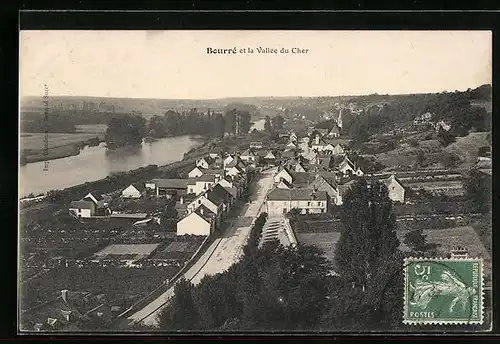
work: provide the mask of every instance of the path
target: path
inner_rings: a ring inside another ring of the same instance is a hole
[[[276,168],[263,172],[263,177],[259,180],[257,189],[252,200],[242,215],[236,219],[234,223],[230,226],[222,237],[215,240],[201,257],[183,276],[185,279],[189,280],[194,284],[198,284],[204,276],[217,274],[226,270],[232,265],[238,261],[242,253],[243,248],[248,238],[252,222],[260,213],[267,194],[273,183],[273,178]],[[140,321],[149,326],[157,326],[158,322],[157,317],[164,305],[174,293],[174,285],[171,288],[150,303],[142,309],[127,318],[133,323]]]

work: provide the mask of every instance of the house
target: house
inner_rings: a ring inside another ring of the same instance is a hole
[[[337,144],[333,149],[332,154],[337,155],[344,155],[345,153],[345,151],[343,147],[338,142]]]
[[[110,200],[111,202],[111,197],[108,195],[100,195],[94,192],[89,192],[86,196],[81,199],[84,200],[90,200],[95,204],[96,208],[96,214],[104,214],[107,210]]]
[[[306,170],[304,166],[301,162],[296,162],[293,169],[296,172],[306,172]]]
[[[297,145],[292,141],[291,141],[285,146],[289,148],[296,149],[297,147]]]
[[[153,186],[157,197],[164,196],[169,197],[169,198],[173,195],[183,195],[187,193],[188,185],[187,187],[188,179],[154,179],[151,181],[146,183],[146,185],[149,189],[152,185]]]
[[[212,175],[216,177],[217,181],[218,181],[224,178],[225,174],[225,170],[223,169],[205,169],[202,171],[202,175]]]
[[[233,196],[222,186],[217,184],[214,187],[207,191],[207,197],[210,201],[218,206],[222,206],[223,215],[225,215],[231,208],[233,204],[234,200]]]
[[[357,167],[355,172],[354,174],[359,177],[363,176],[364,174],[364,172],[358,167]]]
[[[95,215],[96,209],[94,202],[85,200],[80,200],[78,201],[72,201],[70,204],[69,211],[78,217],[89,218]]]
[[[340,135],[340,128],[336,125],[338,124],[334,124],[330,130],[327,134],[326,136],[329,137],[339,137]]]
[[[207,169],[207,168],[211,167],[210,166],[215,160],[213,159],[209,156],[208,156],[196,160],[196,166]]]
[[[197,178],[189,178],[187,182],[187,193],[199,195],[200,194],[211,188],[211,187],[220,180],[213,175],[203,175]]]
[[[332,164],[333,160],[331,155],[317,154],[314,160],[314,164],[318,170],[323,170],[328,171],[332,168]]]
[[[195,166],[188,174],[188,177],[191,178],[195,178],[199,177],[203,175],[203,172],[204,168],[200,168],[199,166]]]
[[[295,142],[296,143],[298,139],[298,137],[296,133],[292,131],[290,134],[289,139],[291,142]]]
[[[226,175],[229,176],[235,176],[239,175],[243,173],[243,170],[237,166],[233,166],[233,167],[226,171]]]
[[[254,165],[257,163],[258,157],[252,150],[248,149],[243,152],[240,155],[241,160],[242,160],[250,164],[250,165]]]
[[[435,128],[436,132],[438,132],[441,128],[446,131],[449,131],[451,129],[451,125],[447,123],[443,120],[441,120],[436,123]]]
[[[231,156],[233,155],[228,155],[228,156],[224,158],[223,163],[224,168],[234,160],[235,160],[235,157]]]
[[[216,160],[221,157],[220,156],[218,153],[209,153],[209,157],[213,160]]]
[[[288,150],[281,153],[281,159],[284,161],[295,158],[297,155],[295,150]]]
[[[203,205],[200,205],[196,210],[184,216],[181,220],[177,222],[177,235],[189,235],[210,236],[214,232],[215,228],[215,222],[216,214],[211,211],[210,209]]]
[[[344,158],[342,162],[338,165],[337,169],[342,173],[345,175],[350,174],[355,174],[356,171],[354,163],[346,156],[344,156]]]
[[[54,299],[24,311],[21,317],[20,329],[23,331],[76,331],[80,330],[78,325],[79,321],[89,319],[75,306],[75,301],[83,298],[83,294],[69,291],[65,289],[61,291],[60,295]]]
[[[335,205],[340,205],[341,203],[340,195],[334,174],[328,173],[326,174],[317,174],[315,179],[307,186],[307,188],[316,191],[322,191],[326,192],[330,200],[332,200]]]
[[[336,204],[337,205],[342,205],[343,203],[343,199],[348,190],[349,190],[356,181],[353,179],[352,179],[347,182],[342,184],[339,184],[338,186],[339,196],[337,201]]]
[[[253,149],[259,149],[263,148],[263,143],[261,142],[251,142],[250,144],[250,148]]]
[[[405,189],[402,184],[394,174],[388,178],[382,181],[387,186],[389,194],[389,197],[392,201],[397,202],[404,202],[405,198]]]
[[[309,161],[309,163],[314,162],[316,157],[319,154],[311,150],[308,151],[310,152],[304,153],[304,152],[300,154],[303,158]]]
[[[144,190],[145,192],[145,187],[140,183],[132,183],[126,188],[122,191],[121,196],[123,198],[138,198],[142,197]]]
[[[228,187],[230,188],[234,186],[233,184],[233,180],[231,176],[227,176],[216,183],[224,187]]]
[[[327,211],[328,203],[328,196],[326,192],[322,191],[316,191],[309,189],[274,189],[266,196],[266,212],[272,216],[287,214],[290,210],[295,208],[299,210],[299,212],[303,214],[312,213],[322,213]]]
[[[310,174],[306,172],[289,172],[292,177],[292,184],[294,188],[305,188],[311,181],[314,177]]]
[[[274,183],[278,183],[282,180],[284,179],[285,180],[290,184],[292,184],[293,181],[291,173],[287,168],[284,167],[280,169],[274,177]]]
[[[294,186],[285,179],[281,179],[281,180],[276,186],[276,188],[281,189],[292,189],[293,187]]]
[[[218,205],[217,205],[207,198],[207,194],[206,192],[202,194],[201,194],[193,200],[187,205],[187,213],[191,213],[195,211],[199,206],[203,205],[209,209],[214,213],[217,215],[217,221],[216,225],[217,227],[220,223],[220,218],[222,214],[222,210],[220,209]]]

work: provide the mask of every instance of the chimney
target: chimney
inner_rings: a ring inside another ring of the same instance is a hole
[[[202,216],[204,214],[204,210],[201,206],[200,208],[200,212]]]
[[[180,200],[180,204],[184,204],[184,199],[181,195]]]
[[[64,302],[67,302],[67,298],[68,290],[65,289],[61,291],[61,295]]]

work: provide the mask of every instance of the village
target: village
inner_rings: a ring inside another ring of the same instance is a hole
[[[228,238],[226,250],[240,251],[248,235],[237,224],[245,207],[254,207],[252,216],[267,212],[268,219],[263,229],[260,244],[276,239],[284,246],[295,246],[304,243],[321,247],[326,257],[332,261],[341,229],[338,216],[344,195],[358,178],[378,180],[387,186],[389,197],[393,202],[399,228],[398,237],[402,243],[407,232],[421,227],[443,256],[462,257],[481,255],[490,265],[490,256],[475,231],[469,226],[475,214],[465,215],[453,209],[417,211],[422,203],[437,202],[462,195],[461,175],[449,169],[435,170],[403,170],[379,171],[378,165],[351,146],[351,139],[342,134],[342,110],[331,128],[324,129],[311,126],[297,132],[290,128],[281,130],[274,140],[251,141],[246,148],[230,151],[215,151],[199,158],[177,178],[158,178],[150,180],[140,180],[112,193],[100,194],[91,191],[83,198],[70,201],[66,213],[75,223],[75,231],[88,232],[88,237],[104,232],[85,252],[76,256],[38,258],[38,265],[33,266],[42,276],[35,275],[25,280],[52,278],[51,271],[61,270],[57,276],[65,275],[57,285],[68,286],[60,290],[52,290],[43,302],[36,302],[22,311],[24,326],[30,331],[68,331],[86,328],[96,322],[108,326],[121,318],[133,317],[134,312],[144,318],[140,310],[164,292],[195,264],[206,258],[205,264],[212,259],[202,257],[216,238],[224,238],[232,226],[242,233],[236,239]],[[113,287],[120,278],[142,284],[120,292]],[[230,258],[219,258],[213,273],[220,272],[223,265],[230,265],[239,258],[236,253]],[[80,285],[67,275],[73,270],[89,278]],[[62,240],[71,243],[70,230],[65,227]],[[427,121],[429,116],[425,115],[415,120],[415,126]],[[96,287],[95,283],[108,284],[107,289]],[[103,281],[116,275],[113,283]],[[94,271],[100,271],[104,276],[96,276]],[[484,163],[485,157],[478,159],[478,163]],[[409,250],[403,243],[400,250]],[[254,200],[257,193],[260,203]]]

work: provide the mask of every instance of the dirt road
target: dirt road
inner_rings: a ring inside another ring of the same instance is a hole
[[[191,281],[195,285],[199,283],[204,276],[217,274],[226,270],[232,265],[238,261],[242,253],[243,248],[248,238],[252,222],[260,213],[267,194],[273,184],[273,177],[276,170],[272,169],[265,172],[258,182],[256,190],[249,205],[242,212],[241,216],[235,219],[222,237],[216,239],[197,262],[184,274],[184,278]],[[162,309],[166,302],[170,299],[174,292],[172,286],[171,288],[140,310],[128,317],[128,319],[131,323],[142,322],[146,325],[153,326],[158,326],[157,316]]]

